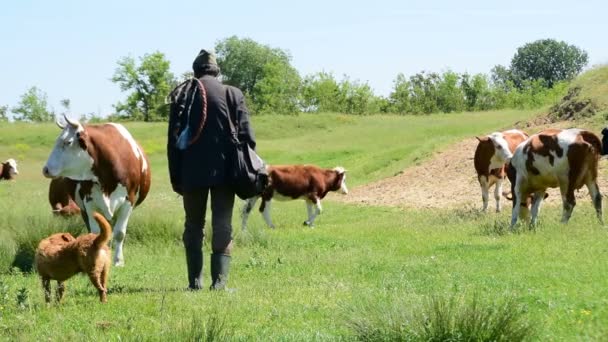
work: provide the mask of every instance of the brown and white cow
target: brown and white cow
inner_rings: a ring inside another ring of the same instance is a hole
[[[51,178],[64,177],[77,181],[75,192],[75,200],[90,231],[97,234],[101,230],[92,214],[96,211],[102,214],[108,221],[113,222],[114,260],[114,265],[124,266],[123,245],[129,217],[133,209],[145,199],[150,188],[151,176],[149,162],[142,149],[123,125],[113,123],[98,125],[83,125],[66,117],[67,125],[58,124],[62,130],[43,170],[44,176]]]
[[[13,159],[9,159],[4,162],[0,164],[0,180],[10,180],[12,179],[19,173],[17,168],[17,164],[15,160]]]
[[[75,201],[75,193],[78,182],[72,180],[68,178],[60,177],[51,180],[49,187],[49,202],[54,214],[66,217],[80,214],[82,212]]]
[[[507,174],[511,182],[511,187],[513,202],[513,209],[510,228],[514,227],[519,217],[526,218],[531,209],[531,224],[535,226],[542,201],[545,197],[545,192],[547,188],[559,187],[563,203],[562,223],[567,223],[571,215],[576,202],[574,192],[582,187],[587,186],[595,208],[598,219],[603,225],[602,206],[602,197],[597,184],[598,168],[598,163],[602,149],[602,144],[600,140],[594,133],[585,130],[572,128],[563,130],[559,129],[548,129],[531,136],[517,147],[508,166]],[[528,199],[532,195],[531,208]]]
[[[260,209],[267,224],[271,228],[275,228],[270,216],[271,202],[273,198],[281,201],[285,200],[304,199],[307,205],[308,217],[304,224],[311,227],[314,225],[314,219],[322,212],[321,201],[329,191],[338,191],[343,194],[347,194],[348,190],[346,184],[346,172],[344,168],[338,167],[331,169],[323,169],[313,165],[286,165],[284,166],[267,166],[269,180],[268,185],[261,195],[262,199]],[[246,201],[242,211],[242,229],[246,231],[248,216],[259,197],[254,197]]]
[[[474,165],[477,173],[477,177],[482,191],[483,211],[487,211],[489,196],[489,189],[495,185],[494,194],[496,202],[496,212],[500,212],[501,208],[500,202],[502,191],[502,184],[505,178],[505,165],[512,156],[512,153],[519,144],[529,137],[527,134],[519,130],[514,129],[501,132],[495,132],[489,135],[482,137],[476,137],[479,142],[475,151],[474,160]]]

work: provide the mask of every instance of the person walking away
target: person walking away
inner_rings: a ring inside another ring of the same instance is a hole
[[[232,233],[232,216],[235,194],[228,180],[229,159],[235,157],[230,153],[231,135],[229,115],[238,127],[238,138],[255,150],[256,143],[242,91],[235,87],[224,86],[218,78],[220,71],[214,54],[202,49],[193,62],[194,79],[185,82],[175,88],[169,96],[171,102],[167,149],[170,179],[174,191],[182,195],[185,220],[183,239],[186,257],[189,289],[198,290],[202,288],[203,257],[202,246],[204,235],[205,217],[208,197],[211,202],[212,249],[211,260],[211,290],[222,290],[226,288],[233,246]]]

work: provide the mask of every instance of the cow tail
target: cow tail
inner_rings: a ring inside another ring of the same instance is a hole
[[[100,248],[104,245],[108,243],[111,238],[112,234],[112,230],[110,225],[103,215],[100,214],[96,212],[92,215],[99,225],[101,229],[100,233],[95,239],[93,243],[95,247]]]

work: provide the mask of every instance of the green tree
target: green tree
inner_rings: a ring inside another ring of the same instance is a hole
[[[370,86],[366,83],[362,83],[358,81],[351,81],[346,77],[340,82],[339,89],[340,91],[339,102],[342,106],[340,112],[351,114],[368,114],[377,113],[380,111],[379,107],[379,103]]]
[[[513,78],[511,70],[502,65],[495,65],[491,70],[491,76],[490,76],[493,87],[500,88],[504,90],[509,89],[508,82],[512,82]]]
[[[4,105],[6,106],[0,106],[0,122],[4,122],[8,121],[8,106]]]
[[[542,80],[550,89],[557,82],[565,80],[570,80],[580,73],[588,61],[588,54],[583,50],[573,45],[569,45],[565,42],[551,39],[542,39],[525,45],[519,48],[512,59],[510,68],[513,75],[513,79],[518,87],[522,87],[525,81]]]
[[[138,65],[133,57],[123,57],[118,62],[118,66],[111,80],[115,83],[119,84],[121,90],[130,92],[125,102],[119,102],[114,106],[118,115],[124,117],[136,120],[152,121],[157,120],[162,120],[168,118],[168,107],[164,102],[165,97],[176,84],[175,77],[170,71],[170,62],[166,59],[164,54],[158,51],[151,54],[147,54],[139,58],[139,63]]]
[[[220,67],[224,83],[237,87],[243,91],[248,98],[252,100],[256,108],[267,106],[270,95],[282,93],[281,84],[275,81],[285,77],[291,82],[297,78],[299,81],[299,76],[296,77],[297,71],[290,64],[291,57],[286,51],[261,44],[249,38],[239,38],[235,35],[218,42],[215,47],[218,63]],[[264,86],[256,86],[266,77],[270,77],[276,80],[266,80]]]
[[[410,83],[407,79],[403,73],[399,73],[396,78],[393,82],[393,90],[389,96],[390,107],[389,111],[395,113],[401,114],[405,114],[411,112],[410,95]]]
[[[437,87],[437,105],[439,110],[445,113],[456,112],[462,111],[464,106],[464,95],[459,85],[460,76],[456,73],[452,71],[445,71],[438,80]]]
[[[430,73],[427,75],[424,71],[410,77],[411,90],[410,93],[410,101],[412,113],[418,114],[422,113],[427,114],[433,113],[438,111],[438,107],[437,103],[438,95],[437,85],[440,78],[437,73]]]
[[[26,93],[22,95],[18,105],[11,110],[14,115],[14,119],[18,121],[47,122],[53,121],[55,117],[53,112],[48,109],[47,96],[45,93],[34,86],[27,90]]]
[[[338,83],[331,73],[324,72],[320,72],[315,74],[307,76],[302,82],[302,110],[309,112],[340,112],[342,108],[340,103],[340,88]]]
[[[285,114],[296,113],[299,109],[299,93],[301,81],[299,74],[291,65],[274,60],[265,64],[263,71],[264,77],[254,86],[254,92],[257,96],[255,102],[256,110],[262,113],[280,113]]]

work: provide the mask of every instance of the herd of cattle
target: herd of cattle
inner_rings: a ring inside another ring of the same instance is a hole
[[[89,231],[99,234],[100,228],[93,216],[93,212],[99,212],[113,224],[114,265],[124,265],[123,244],[129,218],[133,209],[143,202],[150,190],[151,180],[150,164],[142,148],[123,125],[117,124],[85,125],[65,117],[66,124],[57,123],[62,130],[43,169],[43,176],[50,178],[49,199],[53,213],[64,216],[81,215]],[[546,197],[546,189],[559,187],[563,202],[563,222],[567,222],[576,203],[573,191],[587,185],[599,219],[602,224],[602,198],[597,183],[599,155],[608,154],[608,128],[602,131],[604,143],[592,132],[580,129],[547,129],[531,136],[519,130],[496,132],[478,139],[474,162],[482,192],[483,210],[487,211],[490,187],[495,186],[496,212],[501,210],[501,195],[513,202],[511,229],[520,217],[527,219],[531,210],[531,225],[536,223],[541,204]],[[262,198],[260,209],[268,226],[274,228],[270,215],[271,200],[305,199],[307,206],[308,216],[304,224],[312,226],[317,215],[321,213],[321,201],[329,191],[347,192],[345,168],[324,169],[309,165],[288,165],[284,166],[268,166],[269,185],[260,196],[246,200],[242,210],[242,229],[246,229],[248,216],[258,199]],[[16,160],[10,159],[0,165],[0,179],[11,179],[18,173]],[[503,192],[502,186],[506,177],[511,183],[511,190]]]
[[[511,184],[511,190],[502,194],[513,202],[511,229],[517,223],[518,217],[527,219],[531,212],[530,225],[536,224],[542,201],[547,197],[546,188],[559,188],[562,197],[563,207],[562,222],[567,224],[576,203],[574,191],[586,186],[588,189],[599,220],[603,225],[602,206],[602,197],[597,183],[598,171],[598,162],[601,155],[608,154],[608,129],[602,130],[603,140],[599,139],[597,135],[587,130],[572,128],[570,129],[547,129],[530,136],[520,130],[510,130],[502,132],[496,132],[484,137],[478,137],[479,142],[474,157],[474,162],[482,192],[483,210],[487,210],[490,186],[495,185],[496,210],[500,211],[500,199],[502,191],[502,183],[506,176]]]

